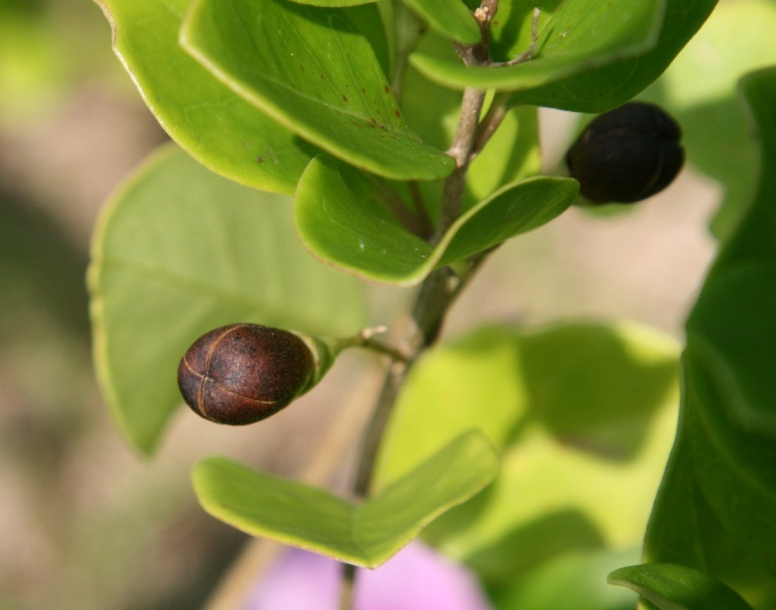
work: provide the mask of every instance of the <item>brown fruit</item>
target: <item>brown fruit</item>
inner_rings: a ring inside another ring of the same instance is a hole
[[[178,371],[178,383],[184,400],[199,415],[214,422],[231,425],[243,425],[262,420],[279,411],[308,389],[315,370],[314,356],[306,342],[291,332],[253,324],[239,323],[218,328],[205,334],[192,345],[181,360]]]

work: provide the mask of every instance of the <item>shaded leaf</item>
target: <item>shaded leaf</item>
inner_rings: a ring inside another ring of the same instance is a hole
[[[131,444],[144,453],[152,453],[170,416],[181,402],[176,382],[177,363],[191,343],[204,332],[231,322],[252,322],[324,335],[355,333],[366,321],[363,288],[361,284],[316,262],[297,243],[290,217],[291,209],[285,197],[252,190],[216,176],[172,146],[155,155],[117,191],[103,213],[92,244],[92,261],[89,273],[96,367],[102,391],[121,429]]]
[[[760,180],[754,201],[720,252],[709,273],[694,310],[687,321],[687,347],[684,357],[684,389],[680,433],[650,524],[646,545],[651,559],[681,563],[734,586],[751,601],[770,608],[776,598],[776,565],[771,551],[776,545],[776,489],[773,397],[776,393],[769,365],[776,359],[772,337],[775,319],[768,304],[773,298],[771,289],[776,271],[776,249],[770,236],[776,217],[773,203],[776,198],[776,125],[771,110],[776,100],[776,69],[757,72],[742,80],[742,88],[758,129],[761,146]],[[684,554],[670,536],[677,524],[692,524],[682,529]]]
[[[633,610],[636,602],[635,594],[606,584],[606,577],[612,570],[626,562],[634,562],[639,560],[638,550],[634,548],[623,550],[594,550],[566,552],[541,564],[522,577],[504,586],[490,591],[497,610],[604,610]]]
[[[657,563],[639,565],[621,568],[611,573],[608,579],[610,583],[624,586],[637,592],[661,610],[718,610],[722,608],[726,610],[752,610],[750,606],[734,591],[719,581],[694,569],[682,565]]]

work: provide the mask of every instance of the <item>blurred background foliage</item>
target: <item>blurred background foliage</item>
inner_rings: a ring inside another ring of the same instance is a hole
[[[255,428],[228,431],[181,412],[153,463],[145,463],[124,445],[98,396],[91,366],[88,308],[84,282],[90,233],[101,204],[120,180],[165,138],[110,49],[110,28],[97,5],[87,0],[0,0],[0,487],[0,610],[166,610],[199,608],[246,540],[241,534],[205,515],[195,502],[187,474],[191,464],[204,454],[225,453],[272,472],[296,476],[310,460],[337,410],[354,401],[369,406],[375,380],[372,366],[353,355],[340,362],[325,383],[295,407]],[[743,115],[734,102],[736,76],[769,58],[746,44],[759,38],[726,28],[730,15],[713,16],[702,37],[681,56],[680,68],[688,73],[714,69],[721,57],[739,61],[739,68],[728,68],[705,100],[682,95],[682,72],[671,72],[646,94],[677,108],[690,134],[690,166],[669,190],[628,213],[602,219],[575,208],[544,228],[504,245],[453,311],[446,332],[451,337],[484,322],[507,321],[534,324],[566,318],[631,319],[664,330],[678,337],[715,246],[707,228],[723,195],[722,183],[738,187],[728,200],[744,200],[749,177],[731,176],[730,159],[752,159],[751,143],[743,136]],[[565,112],[542,113],[546,171],[556,171],[576,117]],[[744,7],[765,20],[775,6],[771,0],[723,0],[718,11]],[[716,132],[730,135],[721,163],[703,139],[712,113]],[[375,289],[375,307],[390,321],[391,302],[404,300],[407,291]],[[730,206],[716,227],[721,234],[736,210]],[[721,182],[699,174],[698,166]]]

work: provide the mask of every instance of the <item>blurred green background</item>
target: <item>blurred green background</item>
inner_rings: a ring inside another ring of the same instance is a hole
[[[337,410],[354,401],[369,405],[375,371],[356,358],[346,359],[300,408],[286,411],[259,427],[235,430],[216,427],[181,411],[156,458],[145,463],[124,445],[100,400],[91,367],[88,304],[84,280],[91,231],[102,203],[128,172],[166,138],[144,105],[110,47],[110,28],[98,5],[86,0],[0,0],[0,610],[165,610],[200,608],[245,541],[244,536],[205,515],[195,502],[187,473],[197,457],[223,452],[275,473],[294,475],[302,471],[321,442],[320,429],[330,423]],[[451,336],[484,321],[511,321],[532,324],[568,317],[625,318],[655,326],[680,338],[684,316],[692,303],[715,245],[705,228],[720,198],[720,187],[689,168],[669,190],[631,212],[603,219],[574,208],[552,224],[503,246],[453,311],[446,331]],[[547,170],[553,172],[566,146],[574,117],[558,111],[542,114]],[[387,288],[374,291],[378,309],[389,297]]]

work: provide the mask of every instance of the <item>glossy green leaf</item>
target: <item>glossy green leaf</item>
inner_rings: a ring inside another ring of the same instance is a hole
[[[536,52],[532,60],[513,66],[466,66],[460,61],[451,61],[419,53],[411,57],[413,64],[426,75],[446,85],[462,88],[468,86],[506,90],[521,90],[554,82],[579,72],[647,51],[656,41],[663,16],[664,4],[661,0],[634,0],[630,2],[613,4],[591,3],[581,0],[569,0],[560,4],[544,2],[538,5],[542,10]],[[507,4],[500,7],[496,19],[503,27],[494,26],[494,61],[506,61],[521,54],[526,49],[513,46],[507,48],[497,42],[511,36],[513,43],[524,40],[515,36],[516,22],[521,19],[517,11],[525,11],[525,7],[514,7]],[[530,20],[524,19],[522,27],[530,27]]]
[[[677,346],[669,339],[642,328],[621,324],[611,326],[579,323],[527,333],[504,327],[488,328],[428,353],[414,368],[394,413],[381,450],[376,477],[379,485],[386,485],[440,447],[446,437],[477,424],[502,452],[502,465],[498,479],[482,495],[445,515],[428,529],[425,537],[451,555],[468,563],[489,583],[506,582],[552,556],[569,550],[638,544],[642,538],[651,503],[673,437],[677,391]]]
[[[314,261],[296,241],[287,198],[252,190],[216,176],[172,146],[155,155],[117,191],[103,213],[92,246],[92,263],[89,271],[96,367],[103,394],[127,440],[143,453],[151,453],[159,441],[164,426],[181,401],[176,382],[177,365],[183,353],[198,336],[215,327],[237,321],[254,322],[316,334],[337,336],[357,332],[365,322],[365,302],[362,284]]]
[[[477,44],[481,39],[480,29],[472,14],[462,0],[406,0],[402,0],[428,22],[430,26],[440,33],[462,43],[469,44]]]
[[[366,174],[328,157],[322,156],[312,160],[300,181],[296,195],[295,210],[297,230],[305,245],[320,258],[374,280],[404,284],[418,283],[434,268],[462,259],[495,246],[515,235],[532,230],[562,213],[574,201],[579,184],[572,179],[552,177],[534,177],[506,186],[462,215],[434,248],[401,226],[383,207],[385,200],[394,200]]]
[[[345,9],[308,6],[282,0],[194,0],[181,33],[181,44],[227,86],[290,130],[336,156],[376,174],[395,179],[431,179],[444,177],[454,169],[453,159],[422,141],[406,125],[369,38],[363,32],[361,23],[370,24],[372,36],[382,28],[379,12],[374,4]]]
[[[298,178],[308,161],[317,151],[254,106],[245,101],[221,83],[178,46],[178,35],[189,0],[98,0],[112,26],[114,49],[130,74],[147,104],[162,126],[182,148],[213,171],[246,185],[273,192],[292,193]]]
[[[489,593],[497,610],[634,610],[637,599],[633,593],[607,584],[606,577],[612,570],[629,562],[639,562],[639,553],[636,548],[621,550],[602,549],[566,552],[545,562],[521,577],[501,587],[490,588]]]
[[[656,563],[631,566],[618,569],[609,575],[609,582],[632,589],[654,604],[661,610],[751,610],[753,609],[734,591],[721,582],[699,571],[682,565]]]
[[[769,0],[743,0],[736,2],[723,2],[714,11],[708,20],[667,69],[664,75],[644,94],[644,98],[667,107],[682,126],[683,136],[682,141],[692,165],[721,183],[725,190],[724,202],[714,217],[712,228],[718,237],[728,236],[750,201],[757,175],[758,153],[756,142],[751,138],[749,122],[737,94],[738,81],[746,72],[776,64],[776,51],[770,33],[776,26],[776,5]]]
[[[402,479],[362,503],[348,502],[324,490],[257,472],[224,458],[207,458],[195,466],[193,473],[194,486],[201,504],[212,515],[252,535],[266,538],[326,555],[338,560],[369,568],[380,566],[416,536],[419,530],[443,512],[476,494],[494,478],[498,467],[497,457],[490,443],[478,432],[473,430],[456,438]]]

